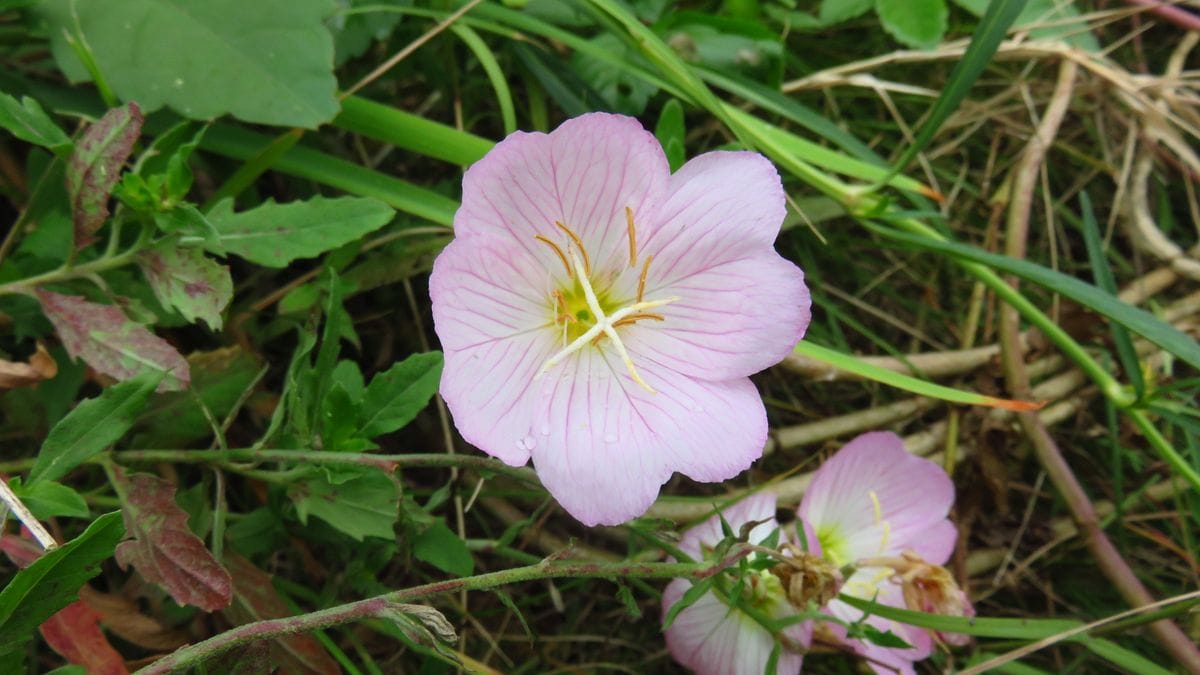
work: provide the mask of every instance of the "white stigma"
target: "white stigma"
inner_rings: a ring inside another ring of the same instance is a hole
[[[606,315],[592,287],[584,266],[572,248],[568,247],[568,254],[577,279],[580,283],[589,309],[595,317],[595,324],[585,332],[546,361],[539,372],[538,378],[570,355],[580,350],[601,335],[607,336],[612,342],[633,380],[650,393],[656,393],[654,389],[643,380],[636,368],[616,329],[616,324],[623,319],[634,314],[666,305],[679,299],[675,297],[658,300],[636,302]]]

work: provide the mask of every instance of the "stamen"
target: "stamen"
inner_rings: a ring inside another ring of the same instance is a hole
[[[556,288],[553,292],[553,296],[555,300],[555,305],[557,313],[556,322],[560,319],[570,323],[576,323],[577,319],[568,312],[567,307],[567,302],[562,291]]]
[[[882,518],[881,504],[875,491],[870,491],[869,496],[873,505],[875,522],[883,531],[879,547],[878,554],[882,554],[887,547],[890,536],[890,522]]]
[[[556,254],[566,269],[569,278],[573,276],[573,272],[567,258],[559,246],[545,236],[538,234],[540,235],[534,235],[534,238],[548,245]]]
[[[630,268],[636,267],[637,259],[636,250],[637,250],[634,218],[632,209],[626,205],[625,210],[629,242],[629,264]]]
[[[632,360],[614,328],[609,324],[604,324],[604,334],[608,336],[612,340],[617,351],[633,380],[651,394],[658,393],[654,389],[643,380],[634,365]]]
[[[633,324],[638,321],[644,319],[649,319],[660,322],[665,321],[665,317],[659,314],[644,312],[639,312],[614,321],[612,325],[616,327]]]
[[[568,235],[578,248],[583,258],[584,265],[584,269],[587,275],[590,275],[590,261],[582,240],[575,232],[559,221],[555,221],[555,225]]]
[[[641,303],[643,299],[648,272],[650,264],[653,259],[653,255],[648,255],[645,260],[639,278],[637,291],[636,302]]]

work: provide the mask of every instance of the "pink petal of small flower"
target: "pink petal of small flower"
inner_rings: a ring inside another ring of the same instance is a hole
[[[932,653],[933,643],[931,636],[923,629],[899,623],[877,616],[871,616],[865,622],[882,632],[890,631],[911,645],[913,649],[896,649],[884,647],[860,640],[845,640],[845,629],[833,624],[827,624],[834,634],[842,639],[858,653],[863,656],[877,673],[889,675],[896,673],[914,673],[912,663],[926,658]],[[842,587],[842,593],[894,607],[904,609],[905,605],[901,588],[880,575],[889,575],[889,571],[878,568],[861,568],[855,571]],[[825,607],[825,612],[848,623],[862,621],[863,612],[837,599]]]
[[[798,511],[799,517],[811,524],[829,556],[838,564],[846,564],[863,557],[896,554],[910,548],[944,554],[941,558],[926,558],[930,563],[944,563],[954,542],[954,530],[940,525],[946,518],[954,499],[953,484],[942,468],[930,461],[907,453],[901,438],[891,432],[870,432],[855,438],[821,466],[805,494]],[[876,500],[885,524],[877,521]]]
[[[625,207],[632,209],[639,224],[652,218],[667,184],[670,168],[658,141],[634,118],[604,113],[590,113],[568,120],[549,134],[516,132],[497,144],[485,157],[471,166],[464,176],[462,206],[456,214],[454,226],[458,236],[480,233],[507,233],[513,242],[537,258],[542,269],[562,270],[562,266],[551,249],[534,240],[536,233],[558,239],[554,223],[559,220],[579,234],[588,252],[599,259],[590,261],[597,270],[627,256],[627,229]]]
[[[748,376],[781,361],[803,336],[810,320],[810,296],[800,268],[776,254],[773,245],[785,213],[784,195],[776,168],[761,155],[745,152],[711,152],[692,159],[670,178],[670,191],[648,236],[640,245],[644,255],[653,256],[646,282],[647,297],[679,297],[663,311],[667,322],[632,326],[629,332],[629,348],[687,375],[714,380]]]
[[[676,469],[695,480],[712,482],[730,479],[760,457],[767,433],[765,410],[755,387],[746,377],[717,383],[691,379],[650,363],[641,368],[642,377],[657,393],[649,393],[631,380],[619,358],[599,350],[584,350],[542,377],[545,388],[539,396],[533,461],[541,482],[568,512],[587,525],[618,524],[645,513],[663,484]]]
[[[722,517],[731,528],[735,535],[739,533],[743,525],[756,521],[764,521],[752,529],[749,535],[749,542],[756,544],[767,538],[778,525],[775,519],[777,496],[770,492],[757,492],[720,509],[720,519],[715,515],[686,531],[679,542],[680,549],[696,560],[703,559],[702,546],[713,547],[720,543],[725,537],[720,521]]]
[[[668,649],[676,661],[701,675],[762,675],[775,644],[774,638],[763,627],[741,612],[730,608],[710,592],[680,612],[665,633]],[[680,600],[691,584],[687,579],[674,579],[663,592],[663,617]],[[778,675],[796,675],[801,672],[803,655],[782,650],[777,666]],[[787,630],[794,640],[802,637],[801,644],[808,645],[808,635],[797,635],[796,626]]]

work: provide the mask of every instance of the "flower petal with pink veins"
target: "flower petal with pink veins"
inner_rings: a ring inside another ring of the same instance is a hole
[[[650,393],[633,382],[619,359],[605,349],[588,349],[547,372],[540,380],[545,383],[537,400],[535,445],[531,455],[540,480],[568,512],[587,525],[618,524],[643,514],[657,496],[660,486],[677,470],[698,481],[716,482],[734,477],[761,455],[767,432],[765,411],[754,385],[746,377],[717,383],[689,378],[652,363],[640,363],[641,375],[656,392]]]
[[[827,557],[840,565],[851,563],[860,558],[896,554],[909,548],[948,555],[954,540],[954,529],[942,527],[954,499],[953,484],[942,468],[930,461],[907,453],[901,438],[891,432],[870,432],[855,438],[821,466],[805,494],[797,514],[814,529]],[[946,560],[927,557],[927,561],[938,564]]]
[[[770,249],[764,249],[748,257],[720,263],[676,280],[648,297],[674,297],[679,298],[661,310],[666,321],[640,323],[630,327],[626,344],[632,355],[643,355],[686,375],[711,380],[745,377],[774,365],[788,355],[803,336],[810,319],[810,296],[800,269]]]
[[[531,301],[532,294],[523,295],[512,290],[521,287],[523,270],[503,254],[504,244],[483,235],[451,242],[436,260],[429,280],[435,326],[446,357],[440,389],[461,434],[468,442],[511,465],[524,465],[530,456],[534,394],[539,384],[535,379],[545,361],[559,348],[550,329],[550,309]]]
[[[713,516],[686,531],[679,542],[679,548],[695,560],[703,559],[702,546],[714,547],[725,538],[719,519],[723,518],[735,534],[739,534],[743,525],[756,521],[765,521],[756,526],[750,531],[748,539],[749,543],[758,544],[767,538],[778,525],[775,519],[777,496],[770,492],[758,492],[720,509],[720,518]]]
[[[563,270],[551,249],[533,239],[538,234],[560,240],[554,221],[563,222],[580,236],[592,259],[593,268],[606,269],[628,258],[626,206],[632,209],[639,224],[652,218],[668,182],[669,166],[658,141],[633,118],[603,113],[591,113],[568,120],[549,134],[516,132],[497,144],[485,157],[471,166],[464,176],[462,205],[454,218],[456,236],[480,233],[506,233],[540,260],[545,268]]]
[[[665,633],[668,649],[675,660],[701,675],[762,675],[776,642],[769,632],[744,613],[730,607],[710,592],[680,612]],[[674,579],[663,592],[663,616],[680,600],[691,584],[689,580]],[[796,675],[801,672],[802,655],[786,650],[781,652],[776,671],[779,675]],[[795,638],[797,625],[786,631]],[[805,635],[802,644],[807,645],[808,639]]]

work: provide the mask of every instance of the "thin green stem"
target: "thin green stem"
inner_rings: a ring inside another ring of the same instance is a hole
[[[373,466],[388,471],[409,467],[458,467],[502,474],[522,481],[536,483],[536,476],[527,469],[511,466],[487,457],[467,455],[429,454],[402,454],[394,455],[323,451],[307,449],[268,449],[237,448],[225,450],[153,449],[117,451],[112,453],[112,459],[122,463],[142,463],[165,462],[188,463],[211,463],[226,466],[235,462],[273,462],[331,464]]]
[[[397,606],[433,596],[464,591],[483,590],[516,583],[550,578],[678,578],[703,579],[719,573],[750,553],[749,547],[734,547],[722,560],[702,563],[556,562],[547,559],[537,564],[463,578],[431,583],[289,618],[258,621],[240,626],[193,645],[184,647],[138,671],[136,675],[159,675],[186,670],[210,658],[235,647],[255,641],[311,631],[370,618],[385,618],[403,609]]]
[[[122,253],[105,256],[90,262],[78,265],[68,263],[54,270],[16,281],[0,284],[0,295],[30,292],[35,287],[45,284],[62,282],[80,278],[87,278],[132,263],[147,243],[145,237],[140,237],[138,242]]]

